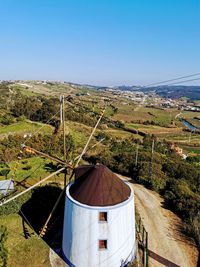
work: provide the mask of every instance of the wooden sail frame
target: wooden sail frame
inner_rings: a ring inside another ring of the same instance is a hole
[[[62,196],[65,191],[66,185],[66,178],[67,168],[69,168],[72,170],[72,174],[70,178],[70,181],[73,175],[73,169],[78,166],[84,154],[88,151],[88,147],[93,136],[105,112],[105,107],[104,109],[101,113],[99,118],[96,123],[89,137],[87,142],[82,151],[80,155],[78,155],[74,160],[77,162],[73,165],[71,164],[66,162],[66,150],[65,129],[65,119],[64,100],[65,98],[64,95],[60,98],[60,120],[62,124],[63,130],[63,142],[64,160],[58,158],[54,156],[51,156],[43,152],[37,150],[31,147],[24,144],[21,145],[21,148],[26,152],[33,154],[37,154],[41,156],[42,157],[48,158],[58,163],[63,165],[64,166],[55,172],[49,175],[40,181],[14,196],[8,199],[1,202],[0,201],[0,206],[7,204],[12,201],[38,186],[46,181],[50,178],[64,171],[64,188],[55,203],[45,223],[40,232],[40,237],[43,237],[46,231],[49,222],[55,210],[59,203]],[[92,148],[99,144],[100,143],[105,139],[103,137],[99,142],[91,147]]]

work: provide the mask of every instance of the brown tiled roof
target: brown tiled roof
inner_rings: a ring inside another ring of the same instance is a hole
[[[87,165],[78,167],[74,170],[75,174],[75,181],[70,188],[70,194],[73,198],[81,203],[92,206],[109,206],[118,204],[128,199],[131,193],[131,191],[129,187],[111,171],[107,167],[103,165],[99,164],[100,165]]]

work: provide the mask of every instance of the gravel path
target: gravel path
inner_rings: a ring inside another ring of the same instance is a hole
[[[150,267],[160,267],[164,266],[175,267],[179,266],[184,267],[197,267],[197,262],[198,252],[194,245],[189,241],[180,233],[179,228],[181,224],[181,220],[172,212],[162,207],[163,199],[156,193],[143,187],[142,185],[134,184],[129,183],[134,188],[135,195],[135,199],[136,207],[140,215],[145,228],[148,232],[149,238],[149,248],[151,257],[149,257],[149,263]]]
[[[68,266],[60,257],[56,252],[53,251],[55,250],[50,249],[49,254],[50,263],[52,267],[68,267]]]

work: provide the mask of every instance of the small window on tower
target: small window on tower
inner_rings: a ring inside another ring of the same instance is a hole
[[[99,240],[99,249],[104,250],[102,249],[107,249],[107,240]]]
[[[99,221],[102,222],[107,222],[107,212],[99,212]]]

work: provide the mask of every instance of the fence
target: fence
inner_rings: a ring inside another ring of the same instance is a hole
[[[142,250],[141,260],[144,267],[148,267],[148,259],[149,255],[148,250],[148,233],[145,229],[145,228],[142,223],[141,219],[138,213],[136,211],[136,237],[138,241],[138,248],[141,252]]]

